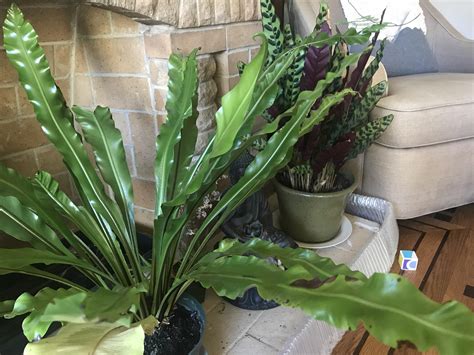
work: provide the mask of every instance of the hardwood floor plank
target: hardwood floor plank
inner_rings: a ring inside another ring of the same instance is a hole
[[[448,223],[449,217],[444,220],[435,218],[431,215],[411,220],[404,220],[398,221],[400,233],[399,249],[416,250],[419,261],[418,269],[414,272],[401,272],[398,263],[398,255],[390,272],[401,273],[421,289],[429,297],[438,302],[443,302],[452,299],[462,302],[474,310],[474,298],[470,297],[469,291],[474,285],[474,214],[474,203],[451,210],[441,212],[453,217]],[[360,326],[356,331],[346,333],[333,352],[334,355],[358,354],[371,355],[387,354],[392,355],[433,355],[437,353],[434,349],[421,353],[403,343],[398,349],[391,349],[383,345],[367,334]]]
[[[465,229],[466,227],[464,226],[441,220],[428,216],[424,216],[422,217],[416,218],[414,221],[426,224],[434,227],[441,228],[446,230],[450,230]]]
[[[398,348],[392,350],[394,351],[389,354],[392,355],[421,355],[419,354],[428,355],[439,355],[439,354],[434,348],[422,353],[406,345],[402,345]]]
[[[359,354],[362,355],[387,354],[390,349],[390,347],[389,347],[375,339],[374,337],[370,336],[369,336],[365,342]]]
[[[407,228],[419,231],[425,232],[429,232],[435,230],[440,230],[441,228],[433,226],[428,225],[414,220],[400,220],[399,222],[398,220],[398,225]]]
[[[422,283],[420,288],[427,296],[438,302],[442,302],[449,285],[453,276],[459,268],[466,267],[466,265],[459,265],[459,256],[462,252],[467,239],[470,234],[468,230],[449,231],[449,235],[446,240],[445,244],[435,261],[432,271]]]
[[[466,229],[474,229],[474,203],[472,204],[467,205],[457,208],[455,213],[451,222],[457,224],[464,226],[465,226]]]
[[[416,252],[418,259],[418,263],[417,270],[413,271],[404,271],[403,276],[412,282],[416,287],[420,287],[421,283],[427,272],[439,247],[442,240],[446,233],[446,231],[438,230],[434,230],[425,234],[422,241],[418,247],[415,252]]]
[[[360,326],[355,330],[346,332],[343,337],[332,351],[332,355],[343,355],[354,354],[361,340],[364,336],[366,332],[362,325],[358,325]]]
[[[460,254],[457,257],[457,266],[453,270],[451,279],[447,286],[446,291],[443,297],[442,301],[445,302],[453,299],[461,302],[468,306],[472,310],[474,311],[474,299],[465,294],[466,285],[474,286],[474,264],[473,260],[474,256],[474,230],[467,230],[462,232],[468,234],[465,238],[465,242]],[[457,233],[451,232],[450,238],[462,238]]]

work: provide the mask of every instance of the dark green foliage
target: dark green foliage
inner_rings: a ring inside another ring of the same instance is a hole
[[[363,126],[356,131],[356,139],[355,144],[349,156],[349,159],[355,157],[359,154],[365,151],[375,140],[379,138],[381,134],[385,131],[392,121],[394,116],[391,114],[372,121]]]
[[[271,1],[271,0],[260,0],[261,8],[263,29],[268,41],[268,55],[266,63],[267,66],[272,63],[279,54],[283,51],[284,37],[280,27],[280,21],[276,15],[275,10]]]
[[[9,59],[15,68],[47,136],[63,157],[73,176],[81,201],[72,202],[49,173],[40,172],[31,180],[0,164],[0,229],[29,245],[18,249],[0,249],[0,274],[22,273],[55,281],[68,289],[45,288],[33,295],[24,293],[15,300],[0,300],[0,317],[25,316],[22,329],[29,340],[43,336],[53,321],[64,325],[56,336],[27,345],[26,354],[95,353],[143,354],[144,332],[152,333],[159,321],[164,321],[182,294],[196,281],[222,295],[233,298],[243,294],[249,287],[257,287],[262,296],[292,307],[299,307],[312,316],[343,328],[355,328],[360,321],[368,325],[368,331],[382,341],[393,346],[400,340],[409,340],[424,350],[434,345],[446,353],[463,354],[474,347],[471,332],[474,318],[468,308],[456,302],[440,305],[430,300],[398,275],[377,275],[370,278],[308,250],[285,248],[261,240],[245,242],[225,242],[214,252],[204,253],[222,224],[237,207],[288,164],[298,140],[327,118],[333,108],[355,91],[342,88],[329,92],[347,68],[356,64],[361,55],[353,54],[344,56],[334,71],[329,71],[311,90],[299,92],[292,105],[272,122],[257,127],[256,118],[273,103],[282,90],[278,83],[287,83],[287,72],[297,75],[299,52],[306,46],[323,47],[343,40],[361,42],[367,35],[349,32],[347,36],[322,36],[295,41],[293,49],[275,56],[267,67],[267,43],[265,38],[257,55],[243,70],[241,80],[222,100],[222,106],[216,114],[216,133],[198,159],[192,159],[197,135],[197,91],[198,83],[196,50],[188,56],[172,55],[169,60],[167,118],[157,138],[155,167],[156,183],[152,260],[147,260],[138,252],[131,179],[125,159],[121,134],[115,126],[109,109],[101,106],[92,111],[77,107],[69,109],[56,85],[34,30],[14,4],[8,12],[4,28],[4,45]],[[216,182],[236,159],[255,142],[268,135],[272,135],[240,178],[216,204],[196,230],[182,256],[176,264],[177,247],[195,215]],[[357,149],[362,149],[375,139],[391,118],[386,118],[367,124],[357,130]],[[35,265],[61,264],[71,267],[89,279],[94,286],[91,290],[71,281],[69,273],[56,275],[43,270]],[[341,156],[355,134],[351,132],[332,147],[329,157]],[[335,180],[336,163],[325,164],[318,178],[321,183]],[[85,142],[92,147],[95,160],[90,160],[86,152]],[[81,126],[83,137],[75,130],[74,117]],[[278,257],[281,267],[267,261]],[[112,342],[116,351],[109,348]]]
[[[380,30],[384,25],[382,21],[378,24],[374,24],[358,32],[351,28],[342,35],[341,39],[334,43],[318,47],[311,47],[299,51],[283,80],[279,81],[280,89],[274,105],[262,115],[269,121],[290,108],[295,102],[300,92],[314,89],[318,82],[323,79],[328,72],[340,72],[344,74],[331,81],[323,94],[330,95],[345,88],[355,90],[359,95],[349,95],[331,109],[327,119],[314,128],[299,141],[295,148],[295,155],[280,178],[286,181],[304,181],[299,186],[316,186],[318,182],[307,183],[308,176],[315,180],[323,169],[330,170],[326,165],[333,164],[336,174],[345,161],[361,153],[380,136],[390,123],[392,119],[385,118],[369,123],[369,114],[386,91],[387,83],[382,82],[370,88],[373,75],[378,69],[383,55],[384,41],[382,41],[374,59],[369,64],[369,59]],[[270,43],[278,44],[273,50],[279,53],[291,48],[308,38],[316,38],[332,32],[328,22],[328,8],[326,4],[321,4],[314,31],[307,38],[301,39],[293,34],[289,25],[285,25],[282,34],[280,30],[280,21],[276,18],[274,9],[269,0],[262,2],[262,20],[264,33]],[[362,53],[354,68],[347,66],[345,59],[348,55],[348,45],[366,43],[371,38],[370,43]],[[302,166],[314,168],[311,174],[302,178],[300,172]],[[321,103],[321,100],[317,100],[313,108],[315,111]],[[294,177],[287,177],[293,173]],[[331,181],[336,179],[325,179]]]
[[[387,81],[383,81],[368,89],[366,93],[362,98],[354,99],[346,120],[341,120],[332,126],[332,131],[328,140],[328,145],[332,145],[343,135],[355,129],[360,126],[368,123],[370,113],[378,101],[382,98],[386,91],[387,87]]]
[[[321,1],[319,13],[316,18],[316,21],[314,31],[315,32],[321,31],[324,24],[327,23],[327,18],[329,9],[326,3],[322,2]]]

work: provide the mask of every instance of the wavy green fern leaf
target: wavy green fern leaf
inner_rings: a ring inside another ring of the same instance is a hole
[[[251,287],[256,287],[259,294],[266,299],[271,299],[285,306],[299,308],[314,318],[344,329],[355,329],[362,322],[370,334],[380,341],[392,347],[397,347],[398,341],[408,341],[416,345],[421,352],[427,350],[432,346],[436,346],[441,354],[468,354],[474,347],[474,314],[465,306],[455,301],[442,304],[435,303],[425,296],[409,281],[396,274],[375,274],[367,280],[349,280],[341,274],[333,280],[320,281],[314,277],[318,274],[310,265],[306,266],[301,263],[291,266],[282,262],[282,267],[270,263],[266,260],[251,256],[223,256],[189,273],[186,279],[200,282],[205,288],[212,287],[218,295],[233,298],[240,296]],[[291,249],[285,249],[280,253],[291,252]],[[248,252],[253,254],[253,248],[249,247]]]

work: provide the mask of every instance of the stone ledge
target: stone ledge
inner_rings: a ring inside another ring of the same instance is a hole
[[[254,21],[260,19],[260,0],[188,0],[180,2],[176,0],[78,0],[95,6],[105,8],[112,11],[120,13],[135,20],[149,25],[166,24],[180,28],[188,28],[247,21]]]

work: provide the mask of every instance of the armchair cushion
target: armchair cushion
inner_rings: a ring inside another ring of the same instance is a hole
[[[442,143],[474,137],[474,74],[440,73],[432,73],[389,78],[389,91],[388,96],[382,98],[372,112],[371,117],[375,118],[394,113],[394,120],[387,130],[377,142],[382,145],[394,148],[411,148]]]

